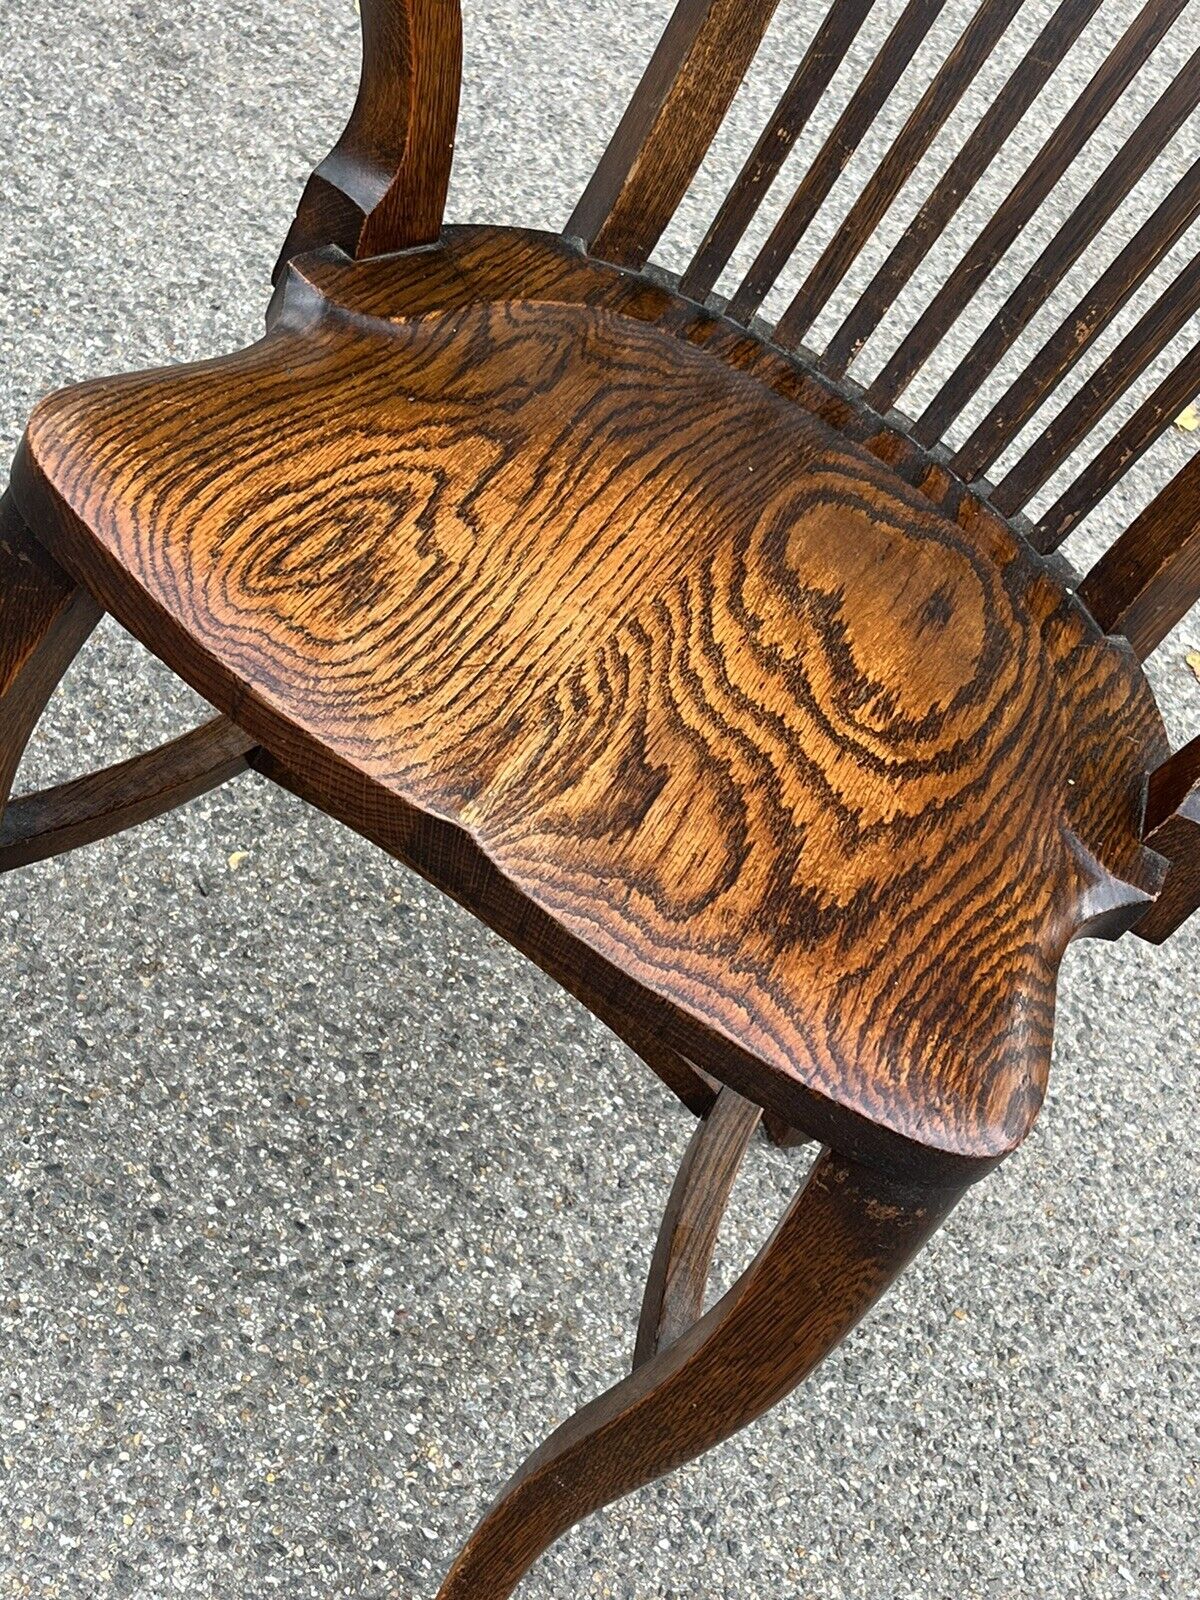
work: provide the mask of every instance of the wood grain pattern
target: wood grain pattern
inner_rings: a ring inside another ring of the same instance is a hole
[[[680,0],[627,111],[567,225],[566,235],[582,240],[595,256],[635,268],[644,264],[686,192],[751,63],[779,0]]]
[[[480,1524],[439,1591],[438,1600],[506,1600],[537,1556],[575,1522],[728,1438],[786,1396],[855,1325],[940,1224],[959,1197],[954,1190],[914,1191],[825,1152],[779,1228],[734,1288],[680,1338],[562,1426],[520,1469]]]
[[[1183,748],[1151,776],[1147,808],[1147,845],[1170,863],[1165,883],[1155,902],[1132,930],[1146,941],[1160,945],[1200,907],[1200,735]]]
[[[1017,0],[982,0],[770,335],[775,347],[795,350],[831,383],[841,385],[853,409],[883,415],[908,438],[907,472],[929,473],[934,452],[960,488],[973,481],[1001,515],[1014,516],[1085,438],[1200,302],[1200,263],[1192,262],[992,490],[982,477],[1200,214],[1200,162],[1137,230],[1024,372],[959,447],[942,444],[949,429],[1200,102],[1200,50],[1191,55],[1029,267],[914,422],[891,410],[1179,18],[1186,0],[1148,0],[1114,43],[1092,78],[864,392],[849,384],[845,371],[1096,12],[1098,0],[1062,0],[823,352],[802,351],[799,344],[870,241],[971,83],[1013,28]],[[682,198],[768,20],[758,8],[743,24],[713,0],[683,0],[570,231],[589,243],[618,204],[627,207],[628,239],[607,241],[602,254],[640,267]],[[855,88],[725,309],[730,320],[748,326],[927,38],[944,0],[910,0]],[[678,284],[681,295],[703,302],[710,293],[870,12],[872,0],[844,0],[828,9],[777,107]],[[1029,536],[1044,553],[1056,548],[1148,447],[1200,376],[1200,358],[1189,357],[1066,490]],[[680,127],[670,119],[699,96],[706,74],[713,87],[700,116]]]
[[[101,381],[51,399],[34,414],[13,482],[56,554],[130,627],[303,781],[318,802],[418,867],[582,995],[604,994],[693,1063],[824,1141],[942,1177],[982,1170],[1024,1136],[1045,1089],[1057,962],[1072,935],[1120,931],[1157,888],[1161,867],[1139,844],[1144,773],[1166,757],[1160,723],[1136,664],[998,520],[963,500],[955,522],[753,372],[749,340],[685,302],[535,235],[461,229],[441,249],[351,265],[330,254],[293,269],[269,338],[242,355],[202,366]]]
[[[337,145],[312,174],[276,269],[277,276],[292,256],[326,244],[336,244],[352,256],[363,256],[433,242],[440,231],[453,157],[462,65],[462,35],[459,0],[361,0],[363,63],[360,90],[349,121]]]
[[[746,1152],[762,1117],[761,1107],[724,1088],[698,1126],[682,1162],[664,1214],[643,1299],[633,1363],[635,1370],[683,1335],[701,1316],[720,1224]]]
[[[10,801],[0,822],[0,873],[79,848],[152,819],[183,805],[248,769],[254,741],[224,718],[216,718],[168,743],[110,767]]]

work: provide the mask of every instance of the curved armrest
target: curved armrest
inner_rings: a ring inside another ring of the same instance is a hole
[[[334,243],[354,257],[383,253],[435,241],[440,231],[452,161],[461,78],[462,38],[459,0],[362,0],[363,68],[358,98],[342,138],[311,176],[275,271],[275,279],[293,255]]]

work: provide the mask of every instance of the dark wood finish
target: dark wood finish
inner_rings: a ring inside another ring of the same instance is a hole
[[[1200,96],[1199,52],[1107,168],[915,425],[891,409],[1182,11],[1186,0],[1150,0],[866,391],[843,375],[1096,10],[1096,0],[1063,0],[821,356],[798,348],[1016,14],[1016,0],[983,0],[769,340],[747,325],[931,30],[944,0],[908,0],[724,315],[703,305],[870,12],[872,0],[836,0],[678,288],[641,269],[686,192],[773,16],[776,0],[683,0],[563,239],[509,229],[441,229],[457,106],[462,34],[455,0],[364,0],[364,80],[345,136],[312,178],[286,246],[264,341],[222,361],[93,382],[53,397],[35,411],[0,514],[0,801],[47,697],[104,605],[224,715],[162,749],[12,804],[0,823],[0,869],[67,849],[168,809],[250,764],[422,872],[560,980],[703,1118],[671,1194],[647,1288],[633,1374],[562,1427],[513,1478],[450,1572],[441,1600],[503,1600],[550,1541],[582,1517],[732,1434],[792,1389],[861,1316],[972,1182],[1026,1135],[1046,1089],[1058,962],[1076,935],[1165,937],[1200,903],[1200,740],[1172,758],[1141,664],[1200,587],[1200,467],[1182,472],[1079,586],[1050,551],[1200,386],[1197,345],[1034,527],[1007,523],[1200,306],[1200,264],[1188,266],[995,489],[976,483],[1200,212],[1197,162],[957,453],[936,441]],[[777,1143],[825,1142],[804,1192],[734,1290],[702,1314],[716,1231],[742,1155],[760,1119]]]
[[[923,367],[959,315],[1009,249],[1183,10],[1187,0],[1148,0],[1066,116],[947,279],[866,392],[869,404],[881,413],[889,410]]]
[[[680,293],[702,302],[714,287],[795,143],[823,96],[872,7],[874,0],[843,0],[830,7],[774,113],[718,211],[681,282]]]
[[[1158,495],[1085,578],[1078,593],[1105,632],[1123,634],[1130,641],[1140,661],[1149,656],[1200,597],[1200,459],[1193,459]]]
[[[944,7],[946,0],[910,0],[840,117],[828,139],[808,169],[729,303],[729,316],[746,324],[757,312],[841,174]]]
[[[776,325],[774,340],[788,349],[797,346],[869,240],[960,100],[990,56],[1020,6],[1021,0],[983,0],[968,26],[914,108],[899,135]]]
[[[54,552],[137,634],[309,785],[312,796],[453,893],[578,992],[604,987],[695,1064],[817,1137],[945,1175],[994,1161],[1022,1137],[1039,1107],[1047,1074],[1055,968],[1073,934],[1126,927],[1158,885],[1136,837],[1143,774],[1166,754],[1151,698],[1135,668],[1001,523],[981,515],[952,524],[864,452],[714,353],[722,324],[546,238],[464,229],[445,249],[357,264],[308,258],[263,344],[223,362],[83,385],[38,407],[13,482]],[[284,440],[292,499],[281,496],[274,451]],[[520,299],[500,298],[515,269],[522,262]]]
[[[1108,326],[1200,214],[1200,163],[1198,159],[1139,229],[1026,368],[952,457],[953,469],[965,480],[973,479],[990,467]],[[1045,475],[1049,476],[1058,461],[1054,456],[1043,458]],[[1144,346],[1146,362],[1160,351]],[[1015,510],[1018,502],[1005,501]]]
[[[52,788],[11,800],[0,823],[0,874],[81,847],[148,821],[196,798],[247,769],[254,741],[220,716],[157,749]]]
[[[714,1104],[719,1088],[713,1079],[664,1042],[660,1034],[620,1012],[605,1010],[601,1018],[663,1081],[684,1105],[697,1116],[703,1117]]]
[[[295,255],[326,244],[336,244],[352,256],[363,256],[433,242],[439,235],[452,163],[461,79],[462,41],[459,0],[360,0],[363,38],[362,78],[357,102],[341,139],[312,175],[282,253],[276,274]]]
[[[1098,9],[1101,0],[1063,0],[965,142],[869,284],[821,354],[822,371],[839,376],[844,373],[972,192],[1004,143],[1016,129],[1057,66]]]
[[[922,413],[913,430],[916,438],[927,445],[937,442],[1009,350],[1077,260],[1200,101],[1200,49],[1189,60],[1056,233]]]
[[[558,1536],[587,1515],[696,1456],[741,1429],[786,1396],[855,1325],[945,1218],[958,1197],[954,1190],[914,1190],[826,1152],[770,1241],[727,1296],[676,1341],[558,1429],[515,1475],[471,1538],[439,1593],[439,1600],[506,1600],[533,1562]]]
[[[50,557],[28,529],[10,493],[0,495],[0,819],[27,741],[55,687],[102,613],[88,590],[77,585]]]
[[[992,503],[1008,515],[1018,510],[1047,482],[1200,307],[1200,257],[1187,266],[1062,407],[990,495]],[[1179,389],[1183,396],[1174,409],[1157,410],[1160,401],[1152,401],[1139,427],[1148,444],[1157,436],[1164,420],[1172,418],[1190,398],[1186,377],[1181,385],[1177,370],[1167,378],[1164,395],[1169,407],[1171,394]],[[1044,519],[1044,533],[1061,541],[1077,517],[1059,527],[1057,510]]]
[[[1171,864],[1160,896],[1132,931],[1149,942],[1161,944],[1200,907],[1200,737],[1196,738],[1154,773],[1150,782],[1147,809],[1147,844]]]
[[[745,1154],[762,1119],[761,1107],[724,1088],[697,1128],[682,1162],[662,1222],[645,1290],[634,1355],[635,1370],[683,1335],[701,1316],[720,1225]]]
[[[770,1143],[779,1148],[786,1149],[800,1148],[811,1142],[806,1134],[801,1130],[791,1127],[779,1118],[768,1114],[763,1116],[763,1129]]]
[[[568,236],[580,239],[595,256],[626,266],[643,266],[685,194],[754,57],[780,0],[682,0],[675,10],[638,90],[565,230]]]

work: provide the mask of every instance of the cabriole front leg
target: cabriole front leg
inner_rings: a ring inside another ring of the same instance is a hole
[[[914,1187],[826,1150],[778,1228],[739,1281],[714,1308],[620,1383],[567,1421],[528,1459],[488,1512],[458,1559],[440,1591],[439,1600],[506,1600],[538,1557],[567,1529],[597,1509],[669,1472],[729,1437],[786,1396],[853,1327],[936,1229],[962,1192]]]

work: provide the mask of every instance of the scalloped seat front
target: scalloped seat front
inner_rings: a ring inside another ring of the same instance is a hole
[[[345,817],[390,845],[574,986],[583,961],[642,999],[644,1014],[694,1060],[821,1132],[836,1116],[955,1159],[992,1160],[1020,1140],[1040,1105],[1047,1076],[1057,964],[1080,929],[1120,925],[1156,886],[1138,839],[1145,771],[1164,753],[1160,726],[1140,673],[1007,527],[983,513],[952,522],[867,452],[706,347],[702,313],[660,290],[655,318],[618,272],[575,261],[561,241],[465,229],[438,249],[351,265],[328,253],[295,267],[266,340],[226,360],[87,384],[51,398],[35,414],[18,471],[48,544],[122,620],[281,759],[321,760]]]

